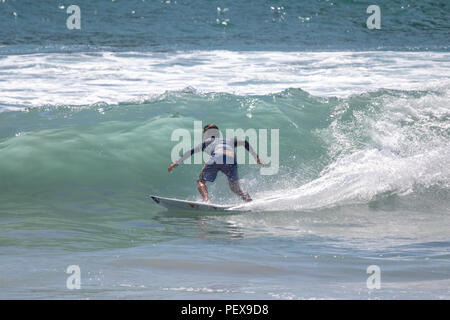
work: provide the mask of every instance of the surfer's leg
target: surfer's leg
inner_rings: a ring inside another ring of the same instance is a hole
[[[220,170],[227,176],[229,184],[231,191],[240,196],[243,200],[247,202],[252,201],[252,200],[248,193],[242,190],[239,183],[238,170],[237,164],[236,163],[234,164],[225,164],[220,167]]]
[[[197,184],[198,190],[200,193],[202,197],[204,202],[206,203],[210,203],[209,197],[206,185],[206,181],[199,179],[198,181],[197,179]]]
[[[229,183],[230,189],[236,194],[241,197],[244,201],[248,202],[252,201],[252,200],[249,194],[241,189],[240,185],[238,180],[234,181],[233,181],[229,179],[228,181]]]
[[[206,181],[213,182],[214,182],[217,176],[218,168],[216,164],[210,159],[209,161],[205,163],[200,173],[199,178],[197,181],[197,186],[199,191],[202,196],[204,202],[206,203],[210,203],[208,192],[206,185]]]

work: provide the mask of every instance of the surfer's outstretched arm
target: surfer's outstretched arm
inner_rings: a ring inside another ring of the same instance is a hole
[[[169,173],[171,170],[177,166],[182,162],[187,159],[191,156],[196,153],[204,150],[212,141],[212,139],[208,139],[203,142],[199,144],[190,150],[184,153],[180,159],[179,159],[174,163],[172,163],[168,168]]]
[[[265,163],[260,159],[258,154],[256,153],[247,140],[240,140],[236,138],[234,141],[234,145],[235,147],[240,146],[244,146],[247,151],[254,157],[258,164],[265,165]]]

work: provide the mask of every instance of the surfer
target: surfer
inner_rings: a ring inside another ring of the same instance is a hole
[[[205,203],[210,203],[208,192],[205,181],[214,182],[218,172],[219,170],[227,176],[231,191],[238,195],[246,202],[252,201],[250,195],[241,188],[239,183],[237,162],[234,149],[239,146],[244,146],[249,153],[255,158],[258,164],[265,165],[250,145],[247,140],[240,140],[235,137],[234,139],[224,139],[220,138],[219,129],[215,124],[207,124],[203,130],[203,142],[190,150],[184,153],[182,157],[167,168],[169,172],[183,161],[191,156],[196,152],[203,151],[210,155],[210,157],[203,166],[197,181],[197,187]]]

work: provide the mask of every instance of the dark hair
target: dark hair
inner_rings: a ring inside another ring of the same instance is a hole
[[[214,124],[207,124],[203,129],[203,133],[204,133],[208,130],[210,129],[214,129],[219,130],[217,126]]]

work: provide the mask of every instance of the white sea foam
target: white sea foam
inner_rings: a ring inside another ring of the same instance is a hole
[[[323,130],[328,140],[330,157],[333,159],[317,178],[300,186],[293,186],[285,190],[272,190],[268,199],[266,195],[259,196],[259,200],[240,206],[251,210],[307,210],[345,205],[366,204],[383,195],[404,195],[412,193],[417,189],[426,189],[434,186],[450,189],[450,149],[449,145],[450,123],[450,90],[446,89],[438,93],[429,93],[419,97],[411,96],[383,96],[377,102],[381,108],[379,112],[368,110],[352,110],[354,120],[349,122],[347,114],[339,116],[344,110],[336,109],[335,119],[329,127]],[[365,145],[361,146],[361,137],[364,137]],[[341,108],[350,108],[346,103]]]
[[[194,51],[190,52],[158,53],[138,53],[134,52],[122,53],[107,52],[91,53],[47,53],[3,56],[0,60],[0,110],[14,110],[18,108],[48,105],[84,105],[102,102],[113,104],[128,101],[141,101],[168,91],[181,90],[191,86],[200,92],[224,92],[242,95],[261,95],[278,92],[288,88],[300,88],[314,95],[344,97],[349,95],[383,88],[394,89],[421,89],[448,85],[450,74],[450,53],[446,52],[246,52],[221,51]]]
[[[271,197],[267,199],[256,200],[251,203],[239,207],[255,210],[307,210],[342,205],[367,203],[382,194],[396,193],[402,195],[412,192],[414,187],[418,185],[430,185],[450,182],[450,150],[445,147],[426,153],[404,158],[385,152],[374,149],[360,151],[341,159],[332,165],[318,178],[297,188],[273,192]]]

